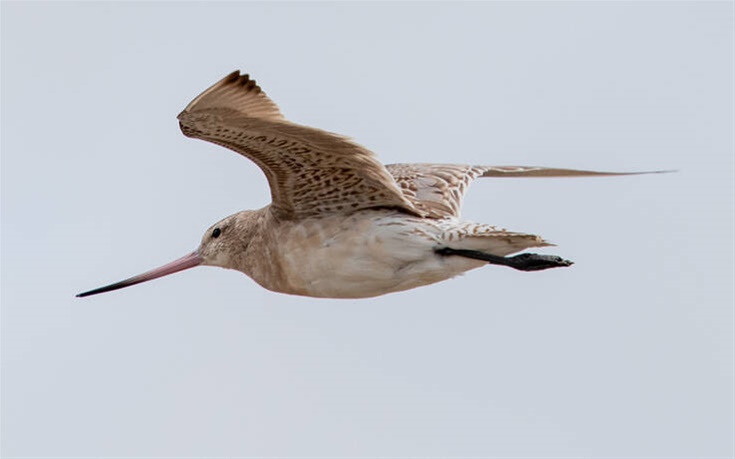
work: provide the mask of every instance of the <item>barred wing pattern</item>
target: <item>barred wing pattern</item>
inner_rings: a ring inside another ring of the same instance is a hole
[[[372,152],[339,135],[289,122],[284,119],[277,106],[248,75],[241,75],[238,70],[221,80],[192,101],[178,117],[182,132],[187,136],[202,139],[231,149],[255,162],[266,175],[271,191],[273,212],[281,219],[296,219],[317,215],[347,212],[368,208],[381,207],[397,208],[414,215],[421,215],[412,202],[402,194],[392,177]]]
[[[573,177],[635,175],[640,173],[603,172],[568,169],[515,166],[475,166],[451,164],[390,164],[385,167],[394,178],[403,193],[426,218],[434,218],[459,217],[464,194],[472,181],[479,177]]]

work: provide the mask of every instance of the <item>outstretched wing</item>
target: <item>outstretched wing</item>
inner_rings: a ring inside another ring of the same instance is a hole
[[[233,150],[252,160],[262,169],[267,178],[271,191],[273,211],[281,218],[299,218],[326,213],[339,213],[374,207],[395,207],[416,215],[420,214],[411,201],[401,193],[392,177],[372,152],[339,135],[289,122],[283,116],[276,105],[249,76],[235,71],[212,86],[192,101],[178,117],[182,132],[187,136],[206,140]]]
[[[477,177],[568,177],[632,175],[662,172],[666,171],[622,173],[618,172],[602,172],[567,169],[536,167],[510,166],[477,166],[446,164],[391,164],[385,166],[398,184],[404,194],[422,214],[429,218],[459,217],[463,197],[469,184]]]

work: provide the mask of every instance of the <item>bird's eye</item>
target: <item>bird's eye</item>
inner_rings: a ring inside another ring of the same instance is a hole
[[[212,237],[214,238],[218,238],[220,236],[221,232],[220,228],[215,228],[212,233]]]

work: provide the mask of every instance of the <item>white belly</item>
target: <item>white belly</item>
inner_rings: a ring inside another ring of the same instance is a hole
[[[326,222],[322,219],[312,223],[304,222],[291,228],[279,238],[284,243],[280,246],[278,256],[283,273],[289,284],[286,293],[318,297],[343,298],[365,298],[413,288],[448,279],[468,270],[482,266],[485,262],[459,257],[443,257],[435,254],[434,249],[441,245],[442,230],[436,221],[416,219],[400,214],[367,212]]]

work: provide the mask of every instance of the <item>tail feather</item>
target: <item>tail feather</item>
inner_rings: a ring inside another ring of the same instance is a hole
[[[447,230],[442,235],[442,239],[446,246],[457,249],[480,251],[500,256],[506,256],[529,248],[553,246],[555,245],[545,240],[540,236],[526,233],[512,232],[489,225],[464,222],[460,225]]]

